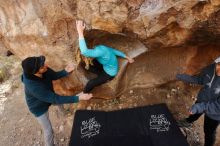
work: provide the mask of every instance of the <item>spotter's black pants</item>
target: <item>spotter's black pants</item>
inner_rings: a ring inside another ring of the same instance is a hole
[[[219,124],[219,122],[210,118],[209,117],[205,115],[204,120],[204,127],[205,141],[205,145],[203,146],[214,146],[215,141],[216,137],[216,130]],[[190,123],[192,123],[198,119],[202,114],[193,114],[195,115],[190,115],[186,120]]]

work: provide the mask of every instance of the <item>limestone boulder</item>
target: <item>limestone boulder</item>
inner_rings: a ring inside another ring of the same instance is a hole
[[[134,64],[128,64],[125,60],[119,59],[120,63],[120,71],[115,79],[101,86],[96,88],[92,91],[96,97],[107,98],[113,98],[118,96],[130,88],[141,87],[147,88],[163,84],[170,81],[175,80],[175,74],[184,72],[194,74],[198,72],[201,68],[210,63],[219,55],[220,23],[220,0],[46,0],[21,0],[17,1],[11,0],[0,0],[0,53],[8,50],[21,59],[23,59],[29,56],[45,55],[47,64],[56,71],[63,69],[69,62],[75,62],[76,50],[78,47],[78,40],[75,25],[75,19],[81,19],[85,21],[87,26],[85,32],[86,40],[89,46],[95,42],[99,44],[107,45],[123,51],[127,54],[135,58]],[[67,77],[60,80],[54,81],[54,87],[57,93],[65,95],[72,95],[80,92],[91,77],[88,74],[80,65],[74,72]]]
[[[123,33],[129,35],[133,37],[137,37],[143,42],[148,45],[148,47],[153,49],[161,47],[166,47],[179,45],[184,44],[193,33],[197,27],[206,22],[218,12],[220,7],[220,0],[125,0],[88,0],[84,1],[78,0],[77,3],[77,16],[82,19],[86,21],[87,25],[89,25],[88,29],[97,29],[104,30],[108,31],[112,33]],[[219,26],[206,24],[210,28],[219,31]]]

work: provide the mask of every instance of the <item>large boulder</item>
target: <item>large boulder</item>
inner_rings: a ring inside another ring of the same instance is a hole
[[[77,39],[75,28],[75,16],[71,9],[70,5],[74,6],[74,2],[50,1],[39,1],[31,0],[15,1],[11,0],[7,1],[1,0],[0,17],[0,34],[2,43],[7,49],[11,51],[20,58],[23,59],[28,56],[39,55],[44,54],[47,58],[48,64],[54,68],[59,69],[63,68],[66,63],[73,60],[73,51],[75,47],[77,42],[76,37]]]
[[[122,88],[120,91],[127,90],[134,88],[149,88],[161,85],[167,83],[167,82],[176,80],[176,74],[181,73],[185,73],[191,75],[199,74],[200,70],[210,64],[214,63],[215,59],[220,56],[220,49],[217,49],[220,45],[201,45],[201,46],[179,47],[163,49],[160,49],[156,51],[152,51],[144,54],[138,57],[136,61],[139,62],[128,66],[128,67],[122,80],[120,83]]]
[[[220,6],[220,0],[180,0],[176,1],[172,0],[109,0],[88,0],[84,1],[78,0],[77,3],[77,13],[78,17],[86,21],[90,29],[98,29],[108,31],[112,33],[117,33],[122,32],[128,35],[132,35],[133,37],[137,37],[143,42],[148,45],[153,49],[160,47],[166,47],[179,45],[184,43],[193,33],[197,26],[201,26],[202,23],[208,20],[219,10]],[[219,32],[218,25],[211,25],[207,24],[205,25],[214,28]]]

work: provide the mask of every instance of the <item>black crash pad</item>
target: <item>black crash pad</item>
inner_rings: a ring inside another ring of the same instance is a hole
[[[72,146],[189,146],[186,140],[182,134],[170,112],[165,104],[159,104],[155,105],[135,108],[108,112],[102,111],[96,111],[80,110],[76,112],[74,120],[73,128],[71,136],[69,145]]]

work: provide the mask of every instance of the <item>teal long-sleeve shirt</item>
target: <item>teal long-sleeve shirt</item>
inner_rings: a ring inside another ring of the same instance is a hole
[[[82,37],[80,40],[79,38],[79,45],[82,56],[83,54],[86,58],[87,57],[95,58],[99,63],[103,65],[103,68],[105,72],[111,76],[116,76],[118,72],[119,68],[118,63],[117,56],[124,58],[126,58],[126,55],[122,52],[113,48],[102,45],[99,45],[97,46],[93,49],[88,49],[85,41]]]

